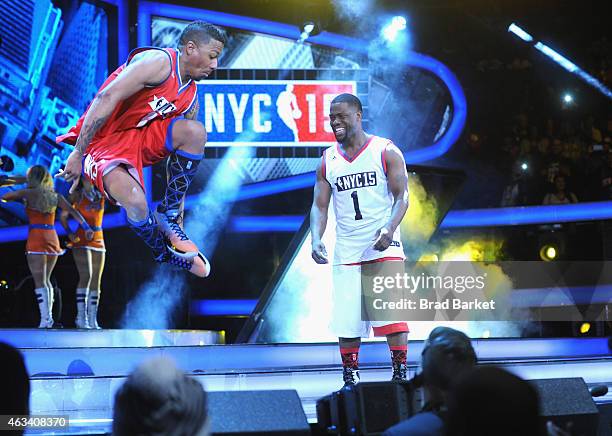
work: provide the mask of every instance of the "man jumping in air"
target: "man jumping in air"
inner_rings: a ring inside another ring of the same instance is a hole
[[[56,175],[72,183],[71,192],[75,189],[83,171],[93,184],[113,202],[125,208],[130,227],[149,246],[157,262],[166,262],[189,271],[199,277],[206,277],[210,271],[210,263],[183,231],[181,205],[202,158],[207,135],[204,126],[196,120],[199,108],[196,82],[210,76],[218,65],[218,60],[226,42],[226,32],[213,24],[197,21],[189,24],[180,35],[178,49],[146,47],[136,49],[131,52],[126,62],[108,77],[79,121],[68,133],[57,138],[57,142],[71,143],[76,147],[69,156],[64,169]],[[168,183],[164,198],[155,212],[150,209],[145,196],[142,168],[167,158]]]

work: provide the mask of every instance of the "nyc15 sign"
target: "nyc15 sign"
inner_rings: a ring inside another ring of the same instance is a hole
[[[329,124],[330,101],[340,93],[356,93],[356,81],[257,81],[215,80],[199,82],[198,93],[201,109],[199,118],[205,125],[208,135],[208,145],[217,146],[234,146],[238,145],[257,146],[274,146],[317,145],[333,143],[335,139]]]

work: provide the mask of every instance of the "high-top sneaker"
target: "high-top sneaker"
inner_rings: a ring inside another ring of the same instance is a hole
[[[207,277],[210,273],[210,263],[202,253],[198,252],[196,256],[191,259],[187,259],[182,257],[169,248],[166,252],[156,258],[155,261],[162,263],[166,263],[188,271],[199,277]]]
[[[344,387],[352,386],[357,384],[360,380],[359,369],[356,367],[343,366],[343,375]]]
[[[400,363],[398,364],[394,363],[393,366],[393,373],[391,381],[407,381],[408,369],[406,364],[404,363]]]
[[[145,243],[151,249],[156,260],[161,261],[167,254],[167,252],[171,252],[177,257],[190,260],[197,256],[197,252],[190,253],[188,254],[179,252],[173,249],[170,242],[166,238],[156,217],[156,214],[149,210],[146,218],[141,221],[137,221],[131,220],[128,216],[128,223],[130,227]]]
[[[177,211],[173,211],[169,210],[165,212],[160,212],[158,208],[154,213],[160,229],[164,235],[169,248],[173,249],[179,257],[189,258],[196,257],[199,251],[198,247],[191,241],[182,228],[182,215]]]
[[[184,253],[192,253],[192,257],[196,256],[199,251],[197,247],[187,236],[182,227],[182,222],[181,205],[183,202],[187,191],[196,174],[198,166],[204,155],[198,155],[185,152],[181,150],[176,150],[169,155],[166,162],[167,184],[166,191],[164,197],[156,209],[156,217],[159,224],[160,228],[175,250]]]

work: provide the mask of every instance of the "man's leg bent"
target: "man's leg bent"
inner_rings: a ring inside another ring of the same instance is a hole
[[[173,245],[178,249],[185,252],[198,252],[198,248],[185,234],[181,225],[181,205],[184,200],[187,191],[197,171],[198,166],[203,157],[204,147],[206,140],[206,132],[204,127],[200,122],[191,120],[176,120],[170,125],[173,150],[167,160],[167,186],[164,198],[157,208],[157,217],[160,222],[162,229]]]
[[[125,208],[129,224],[132,229],[151,249],[157,261],[170,263],[175,266],[189,271],[198,277],[207,277],[210,272],[210,265],[203,255],[196,253],[191,257],[184,253],[179,253],[168,247],[163,233],[160,229],[155,216],[148,206],[144,192],[139,182],[131,176],[124,166],[117,166],[104,176],[104,191]]]
[[[151,249],[156,260],[161,260],[166,252],[166,248],[163,233],[159,231],[156,219],[149,209],[144,191],[137,180],[135,180],[123,166],[117,166],[108,173],[103,176],[105,191],[126,210],[127,217],[129,225],[132,229],[147,245]]]

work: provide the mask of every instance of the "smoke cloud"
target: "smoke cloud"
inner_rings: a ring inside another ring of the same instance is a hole
[[[185,231],[210,261],[214,253],[220,237],[226,226],[233,204],[239,193],[245,175],[242,166],[243,161],[253,156],[254,150],[250,147],[230,147],[210,178],[204,190],[196,197],[191,212],[185,217]],[[189,291],[186,282],[189,273],[166,265],[160,265],[155,271],[151,279],[143,285],[134,299],[129,302],[121,323],[122,328],[146,328],[165,329],[173,327],[173,316]],[[250,133],[245,135],[239,140],[248,142]],[[215,273],[213,264],[211,273]],[[247,125],[251,125],[249,120]]]
[[[122,329],[166,329],[172,326],[175,312],[186,295],[185,271],[179,271],[168,265],[159,265],[150,280],[144,284],[138,292],[135,298],[130,301],[127,306],[120,324]]]

